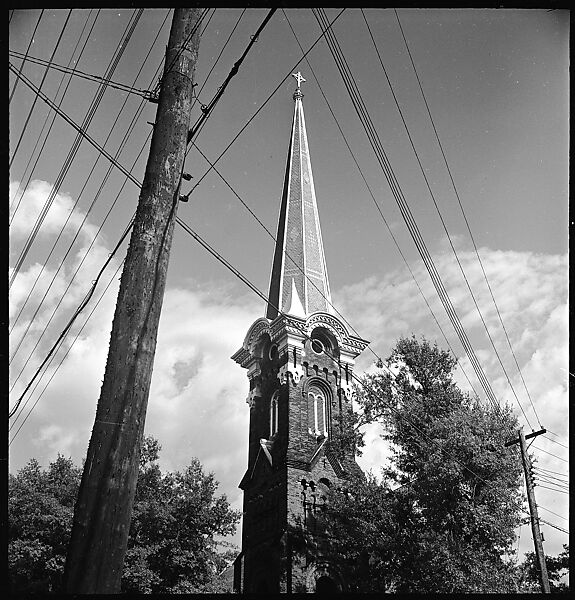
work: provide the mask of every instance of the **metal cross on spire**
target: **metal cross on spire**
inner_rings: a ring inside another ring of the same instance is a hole
[[[303,96],[303,95],[300,88],[301,82],[305,82],[306,81],[301,74],[302,73],[298,71],[297,73],[291,75],[297,80],[297,88],[293,95],[294,99],[300,98],[300,100]]]
[[[298,71],[296,74],[292,74],[292,75],[297,81],[298,87],[298,91],[300,88],[301,82],[305,82],[306,81],[301,74],[302,73]]]

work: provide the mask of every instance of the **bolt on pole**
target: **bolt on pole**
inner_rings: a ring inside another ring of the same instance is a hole
[[[65,591],[69,593],[119,593],[138,473],[140,446],[143,435],[156,343],[158,326],[164,292],[189,127],[194,73],[199,48],[201,9],[175,9],[168,43],[155,123],[148,160],[120,285],[104,378],[76,505],[64,576]]]

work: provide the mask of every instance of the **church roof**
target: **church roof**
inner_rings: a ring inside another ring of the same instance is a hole
[[[300,83],[304,80],[299,72],[293,76],[298,80],[298,85],[293,97],[295,103],[291,137],[288,153],[273,263],[270,284],[266,317],[273,320],[278,314],[278,308],[283,312],[300,317],[304,317],[316,311],[332,312],[330,291],[323,247],[302,102],[303,95],[300,89]]]

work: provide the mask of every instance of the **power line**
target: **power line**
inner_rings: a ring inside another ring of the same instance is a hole
[[[419,75],[396,9],[394,9],[400,30],[424,101],[448,174],[471,239],[484,277],[510,349],[520,376],[537,420],[541,424],[534,404],[525,382],[507,331],[504,324],[490,284],[465,212],[435,124]],[[462,273],[488,336],[499,361],[515,397],[525,417],[525,414],[509,377],[493,341],[466,276],[442,217],[441,220]],[[362,13],[381,64],[391,88],[391,84],[386,72],[370,28],[362,8]],[[439,209],[418,156],[418,163],[439,214]],[[402,114],[402,119],[407,130],[407,126]],[[399,110],[399,104],[395,101]],[[410,136],[412,147],[413,143]]]
[[[130,230],[133,224],[133,217],[112,252],[108,257],[93,283],[92,287],[73,315],[45,358],[20,396],[14,408],[9,413],[9,419],[13,416],[18,408],[22,400],[32,384],[45,365],[48,360],[56,350],[59,344],[67,334],[76,319],[92,297],[98,282],[105,269],[108,265],[126,237]]]
[[[237,68],[244,58],[252,44],[257,40],[257,37],[262,30],[265,25],[268,21],[274,11],[271,11],[270,13],[264,22],[260,27],[256,33],[256,35],[252,37],[252,42],[251,40],[250,44],[238,62],[236,63],[235,68],[235,69],[237,73]],[[231,77],[232,75],[236,73],[232,71],[232,73],[228,79],[225,83],[222,90],[222,88],[221,87],[220,92],[218,98],[223,93],[223,89],[225,89],[225,86]],[[39,342],[39,340],[38,340],[28,360],[29,360],[32,355],[34,350],[37,346]],[[26,363],[22,369],[20,373],[21,374],[26,365],[28,361],[26,361]],[[50,320],[51,322],[51,320],[55,313],[56,312],[54,311]],[[54,280],[57,273],[54,276],[53,280]],[[215,103],[215,101],[212,105],[212,108]],[[47,290],[45,295],[46,297],[47,292]],[[17,382],[14,382],[14,386],[15,384]],[[38,307],[37,311],[40,308]],[[44,329],[45,333],[46,329]],[[82,131],[79,132],[82,133]]]
[[[558,514],[538,504],[538,508],[541,508],[552,514],[557,517],[562,519],[566,521],[570,520],[569,519]]]
[[[192,104],[192,109],[194,108],[196,101],[200,101],[198,97],[202,92],[208,80],[220,59],[232,36],[239,24],[243,16],[247,9],[244,8],[239,16],[237,21],[224,44],[221,49],[218,55],[212,65],[202,85],[199,90],[196,94],[194,100]],[[202,109],[205,105],[201,104]]]
[[[569,491],[562,490],[560,489],[556,489],[539,484],[536,484],[538,487],[552,491],[558,492],[566,494],[569,494]]]
[[[474,352],[437,270],[423,239],[390,164],[388,158],[366,108],[354,77],[341,50],[334,34],[330,31],[326,33],[325,37],[354,107],[368,137],[370,144],[383,171],[407,227],[429,273],[436,290],[472,365],[489,401],[496,410],[500,410],[499,404]],[[321,29],[324,29],[327,18],[321,9],[313,11]]]
[[[41,9],[38,19],[36,23],[25,52],[24,57],[20,66],[19,72],[21,72],[24,66],[27,57],[35,36],[36,32],[41,20],[44,13],[44,9]],[[9,104],[10,104],[14,95],[19,80],[20,79],[16,78],[9,98]],[[10,19],[9,24],[10,24],[14,11],[11,12]]]
[[[540,517],[539,521],[553,528],[569,535],[569,531],[566,530],[543,519],[541,518]],[[543,508],[544,507],[539,506],[539,508]]]
[[[533,445],[533,448],[550,455],[554,457],[563,462],[568,463],[569,461],[558,456],[552,453],[540,448]]]
[[[255,112],[252,116],[237,133],[220,154],[212,163],[214,166],[222,158],[237,139],[264,107],[294,70],[319,42],[325,34],[323,31],[320,35],[299,60],[294,65],[276,87],[269,95],[260,107]],[[186,195],[188,198],[213,168],[211,166],[200,178]],[[331,22],[327,28],[328,31],[346,9],[342,9]]]
[[[542,471],[548,473],[561,476],[562,477],[567,478],[570,477],[566,474],[551,470],[547,469],[542,467],[536,466],[536,470]]]
[[[119,198],[124,187],[130,178],[127,175],[112,204],[108,210],[100,226],[82,259],[71,278],[66,289],[55,310],[57,309],[71,285],[88,254],[93,244],[97,238],[115,205]],[[147,143],[147,140],[142,146],[132,165],[131,169],[133,169],[145,147]],[[150,137],[151,133],[150,131],[148,138]],[[28,358],[28,361],[31,357],[31,354]],[[51,319],[54,315],[53,312]]]
[[[407,260],[387,220],[381,211],[370,186],[357,160],[323,89],[309,60],[306,57],[306,61],[332,116],[356,166],[375,204],[379,211],[389,233],[418,290],[453,356],[455,357],[456,355],[444,331],[428,301]],[[303,54],[303,48],[294,30],[286,12],[282,9],[284,15],[300,49]],[[475,395],[479,397],[465,370],[458,360],[458,365]]]
[[[10,169],[17,153],[26,130],[37,101],[37,96],[36,96],[26,118],[19,138],[10,160],[9,167]],[[64,32],[66,28],[73,9],[69,9],[67,16],[51,55],[50,62],[51,63],[62,39]],[[49,70],[46,67],[38,89],[41,89],[44,83]]]
[[[105,151],[103,147],[102,147],[89,137],[84,128],[78,126],[62,111],[58,110],[57,112],[62,116],[77,130],[79,135],[80,135],[89,141],[116,166],[120,168],[128,176],[136,183],[140,186],[140,185],[130,174],[125,171],[121,165]],[[271,17],[275,11],[274,8],[268,15],[252,39],[246,50],[240,58],[235,64],[233,69],[225,83],[220,90],[211,104],[212,108],[222,94],[227,84],[236,72],[247,53]],[[15,408],[8,416],[12,416],[17,408],[28,389],[43,367],[46,361],[55,349],[55,345],[40,367],[36,372],[32,379],[19,399]],[[68,325],[67,328],[59,338],[56,344],[61,340],[81,310],[83,309],[87,302],[87,299],[77,311]],[[45,96],[43,99],[52,105],[53,105]],[[91,296],[95,288],[92,288]],[[28,85],[31,82],[25,81]]]
[[[563,448],[568,449],[569,449],[569,446],[566,445],[545,435],[544,437],[549,441],[563,447]]]
[[[52,119],[49,127],[33,166],[31,169],[22,193],[19,197],[13,210],[11,205],[11,213],[9,225],[11,225],[21,204],[21,202],[30,182],[32,176],[41,156],[53,127],[57,115],[48,111],[42,127],[28,161],[20,179],[18,187],[14,197],[15,202],[22,187],[22,181],[25,177],[31,162],[51,114],[52,114]],[[75,60],[80,61],[100,13],[100,8],[98,10],[80,52]],[[68,65],[72,63],[75,54],[80,42],[85,29],[94,10],[90,10],[76,44],[71,54]],[[72,80],[69,76],[66,86],[57,105],[61,106]],[[65,76],[62,76],[54,97],[56,100],[65,79]],[[18,82],[21,79],[17,77]]]
[[[10,289],[28,253],[64,179],[68,172],[81,144],[82,138],[79,132],[66,158],[54,185],[29,236],[10,276],[9,287]],[[133,16],[125,31],[122,42],[115,54],[106,73],[106,78],[111,77],[117,66],[136,27],[144,9],[139,9]],[[80,129],[86,130],[90,124],[106,90],[105,84],[100,84],[98,91],[90,106]],[[34,102],[40,97],[44,96],[40,89],[33,87],[37,90]],[[54,103],[50,102],[54,109]]]
[[[109,288],[111,284],[115,279],[123,264],[123,260],[119,265],[112,277],[88,316],[64,355],[54,370],[50,378],[39,395],[16,432],[14,434],[8,445],[9,447],[17,436],[48,387],[54,377],[62,365],[64,361],[86,325]],[[20,415],[30,400],[31,395],[21,408]],[[39,380],[33,390],[32,393],[36,390],[41,380]],[[48,363],[48,368],[55,356],[54,354]],[[17,421],[17,418],[9,429],[10,431]]]
[[[31,324],[35,318],[42,304],[53,284],[66,258],[71,251],[74,243],[100,195],[102,190],[110,175],[114,165],[110,164],[103,181],[85,214],[83,219],[51,281],[45,292],[43,297],[30,321],[28,326],[12,355],[12,361]],[[60,232],[33,285],[12,326],[13,330],[44,269],[54,250],[58,241],[74,211],[101,156],[98,154],[71,211],[62,227]],[[116,160],[123,150],[146,103],[142,100],[132,119],[116,152],[115,156]],[[134,79],[134,83],[138,78],[151,52],[167,18],[167,14],[166,17],[160,26],[154,39]],[[115,119],[103,144],[104,147],[115,130],[118,121],[128,101],[128,97],[125,97],[122,105]],[[46,333],[48,325],[60,304],[59,302],[48,323],[45,327],[40,338]],[[143,149],[138,154],[138,158]]]
[[[90,74],[77,69],[52,63],[36,57],[26,56],[19,52],[15,51],[9,51],[9,55],[16,58],[23,58],[23,60],[62,72],[69,75],[99,83],[103,82],[107,87],[119,90],[131,94],[138,95],[147,100],[154,99],[151,91],[136,88],[119,82],[115,82],[102,76]]]
[[[259,36],[277,9],[273,8],[268,13],[256,32],[252,37],[244,52],[234,64],[228,75],[210,102],[206,107],[202,107],[202,114],[199,118],[194,126],[188,131],[188,143],[196,134],[198,130],[208,118],[211,112],[221,97],[232,78],[237,74],[242,63],[253,45],[258,39]]]

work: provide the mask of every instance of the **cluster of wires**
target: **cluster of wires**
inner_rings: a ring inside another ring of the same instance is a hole
[[[395,199],[399,206],[405,221],[425,264],[449,316],[467,353],[479,379],[494,409],[498,410],[499,408],[497,401],[481,368],[462,328],[456,313],[432,261],[431,258],[403,195],[380,142],[372,122],[366,109],[356,84],[352,77],[342,52],[338,47],[337,40],[333,34],[331,28],[336,19],[342,14],[340,13],[331,23],[327,23],[325,15],[320,11],[315,11],[316,17],[321,24],[322,34],[295,65],[299,64],[311,50],[320,39],[325,36],[335,58],[337,55],[339,62],[336,61],[342,73],[342,77],[347,77],[346,82],[346,88],[349,92],[357,112],[367,133],[373,148],[383,169]],[[179,217],[177,220],[180,226],[209,252],[220,262],[261,298],[266,302],[270,300],[261,292],[236,268],[187,225]],[[225,180],[221,174],[214,166],[218,161],[257,114],[260,112],[280,86],[290,74],[289,72],[286,76],[264,103],[234,138],[218,158],[212,162],[202,153],[203,157],[209,162],[210,167],[204,176],[212,169],[220,176],[235,195],[264,228],[273,239],[273,236],[257,216],[240,197],[230,184]],[[200,118],[193,129],[189,141],[200,132],[210,111],[215,105],[217,101],[222,94],[229,79],[220,87],[218,92],[210,104],[203,105],[203,109],[210,109],[208,110],[203,110],[204,114]],[[118,161],[118,153],[114,156],[110,155],[104,148],[100,147],[99,151],[111,162],[110,169],[112,164],[126,174],[126,181],[131,180],[139,186],[139,182],[131,175],[131,172],[122,168]],[[80,126],[83,139],[88,139],[86,132],[86,127]],[[372,197],[383,219],[386,220],[372,193]],[[228,38],[227,43],[231,37],[243,14],[239,18],[234,29]],[[36,88],[37,97],[42,97],[40,88]],[[120,242],[124,240],[127,232],[130,228],[130,224]],[[46,385],[44,391],[54,376],[56,371],[54,371],[50,380]],[[549,484],[551,477],[546,477],[544,482]],[[95,284],[90,291],[90,297],[94,293]],[[82,307],[83,309],[90,298],[88,296]],[[115,274],[106,288],[107,290],[116,275]],[[78,315],[81,309],[74,314],[74,320]],[[52,103],[52,107],[56,112],[57,106]],[[112,73],[107,72],[106,77],[111,76]],[[60,336],[59,340],[60,344],[64,336]],[[103,272],[103,268],[98,276],[98,279]],[[14,73],[16,74],[16,69],[11,67]],[[71,328],[67,327],[66,335]],[[83,328],[90,317],[84,322]],[[199,181],[194,187],[194,189],[199,185]],[[558,485],[558,491],[563,488]],[[50,103],[48,97],[44,98]],[[18,430],[19,432],[23,424],[23,422]],[[17,77],[17,80],[22,79],[22,77]],[[26,417],[26,420],[30,414],[30,411]],[[97,144],[92,140],[93,145]],[[103,297],[103,293],[98,301]],[[60,363],[65,359],[65,355]],[[475,357],[475,362],[471,357]],[[53,352],[50,357],[54,356]],[[36,400],[36,404],[40,397]],[[12,415],[16,411],[12,411]],[[554,475],[561,475],[557,473]]]

